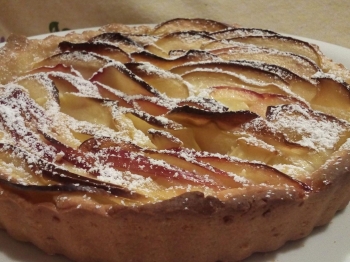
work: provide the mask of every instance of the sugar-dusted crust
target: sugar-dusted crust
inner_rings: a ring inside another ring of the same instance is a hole
[[[204,53],[194,53],[203,61],[191,60],[191,53],[185,55],[187,63],[173,65],[171,69],[182,77],[181,71],[216,73],[243,68],[263,82],[270,76],[273,82],[265,91],[256,92],[257,83],[248,81],[241,85],[244,90],[237,91],[236,81],[231,89],[221,85],[209,90],[207,94],[188,86],[191,92],[228,102],[220,91],[235,92],[223,94],[235,96],[257,100],[249,105],[250,113],[232,105],[229,113],[224,106],[202,99],[203,105],[191,98],[184,107],[176,105],[158,118],[142,119],[157,130],[148,127],[139,141],[122,141],[128,137],[123,130],[117,130],[118,139],[112,137],[114,132],[91,125],[71,128],[67,123],[77,123],[63,114],[76,116],[71,108],[57,112],[53,110],[65,105],[65,98],[72,104],[87,96],[91,105],[101,109],[96,101],[101,98],[91,86],[83,82],[92,92],[81,93],[72,100],[71,89],[55,79],[58,89],[45,97],[50,103],[42,103],[42,98],[29,87],[29,92],[40,106],[36,106],[16,85],[29,85],[22,79],[41,79],[61,52],[58,45],[64,41],[75,43],[84,42],[103,33],[116,32],[137,37],[142,34],[165,35],[164,51],[148,43],[149,39],[140,39],[142,45],[125,46],[130,62],[106,63],[88,79],[94,84],[105,79],[103,74],[108,67],[137,72],[134,62],[141,57],[153,61],[158,67],[166,66],[161,62],[172,63],[184,54],[184,50],[176,50],[167,59],[159,58],[173,41],[183,41],[186,47],[199,39],[211,38],[206,34],[190,32],[180,37],[167,31],[177,29],[216,30],[220,36],[228,25],[212,21],[179,19],[155,27],[142,26],[135,28],[122,25],[108,25],[97,31],[88,31],[81,34],[71,33],[64,37],[51,36],[43,40],[32,40],[14,35],[0,52],[0,78],[2,95],[12,102],[1,100],[3,125],[0,146],[0,226],[16,239],[31,242],[49,254],[62,254],[75,261],[206,261],[210,262],[239,261],[254,253],[276,250],[288,241],[306,237],[314,228],[328,223],[338,211],[346,207],[350,199],[349,119],[346,113],[349,101],[338,96],[340,105],[328,104],[326,84],[330,82],[335,91],[350,97],[349,71],[323,55],[318,47],[283,37],[267,30],[246,29],[249,33],[291,42],[301,56],[273,49],[232,44],[230,39],[206,43],[211,47]],[[206,136],[197,138],[198,145],[185,136],[163,135],[169,130],[162,116],[176,121],[176,130],[193,125],[209,130]],[[7,118],[11,113],[8,108],[17,108],[15,97],[20,97],[17,103],[28,111],[26,127],[31,131],[21,137],[23,130],[15,130],[17,122]],[[38,160],[30,142],[26,142],[25,135],[37,142],[31,132],[39,135],[40,146],[49,147]],[[277,66],[271,66],[258,62],[249,62],[256,54],[276,57]],[[107,180],[102,174],[111,166],[127,177]],[[131,95],[117,101],[128,105],[118,113],[127,114],[130,100],[137,104],[138,100]],[[146,63],[141,66],[151,75],[166,75],[170,69],[156,71]],[[130,184],[130,172],[148,177]],[[112,118],[118,127],[134,118]],[[165,164],[156,166],[163,159],[180,168],[174,171]],[[59,124],[51,124],[58,119],[62,121],[62,129],[72,133],[63,137]],[[288,61],[288,70],[279,67],[281,56]],[[233,129],[241,136],[236,144],[230,136]],[[130,170],[125,170],[116,160],[124,161],[126,156]],[[155,174],[147,174],[147,164],[156,165]],[[231,149],[214,136],[218,135],[232,144]],[[158,57],[141,53],[145,50],[152,50]],[[97,174],[103,182],[97,183],[91,174]],[[294,83],[313,89],[305,92]],[[134,77],[139,83],[148,77],[142,74],[139,78]],[[280,133],[268,125],[262,123],[270,124],[282,129]],[[18,166],[6,162],[9,155]],[[278,87],[286,85],[292,89],[282,88],[270,96]],[[163,143],[158,144],[155,138],[159,133]],[[178,104],[177,98],[164,101]],[[247,56],[233,59],[240,52]],[[60,72],[54,76],[66,80]],[[26,177],[17,176],[22,169]],[[142,130],[147,128],[135,120]],[[104,134],[112,135],[104,141]],[[141,164],[135,164],[132,159],[137,159]],[[104,133],[93,133],[95,129]],[[246,33],[243,28],[238,34]],[[46,109],[50,114],[41,113]],[[100,166],[90,166],[91,162]],[[107,158],[116,155],[120,158]],[[82,113],[89,120],[88,114]],[[265,105],[266,100],[272,104]]]

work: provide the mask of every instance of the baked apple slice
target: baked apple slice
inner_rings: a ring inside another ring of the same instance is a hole
[[[237,75],[242,76],[253,81],[260,82],[262,85],[273,84],[281,86],[285,86],[286,82],[283,78],[276,74],[270,71],[264,70],[260,68],[255,65],[248,63],[236,61],[231,61],[227,62],[205,62],[185,64],[171,69],[170,71],[176,74],[183,75],[189,72],[196,70],[207,69],[220,72],[224,72],[231,73]]]
[[[275,49],[281,51],[293,53],[302,56],[306,57],[317,64],[317,66],[321,66],[321,60],[320,56],[318,52],[313,45],[307,42],[290,37],[279,35],[277,36],[251,36],[241,37],[229,39],[229,41],[254,45],[259,46],[266,48],[270,48]]]
[[[275,65],[285,68],[298,75],[304,78],[310,79],[313,75],[320,71],[320,68],[316,64],[316,63],[305,57],[288,52],[276,51],[275,49],[259,47],[258,46],[254,47],[248,44],[239,44],[224,48],[220,48],[209,51],[224,60],[241,60],[256,61],[263,62],[268,64]]]
[[[189,96],[189,92],[188,87],[184,81],[179,77],[175,74],[163,70],[148,63],[129,63],[125,66],[136,75],[144,80],[148,84],[156,89],[161,93],[171,98],[186,98]]]
[[[245,88],[249,90],[252,90],[257,92],[266,93],[287,94],[289,90],[279,85],[270,82],[266,83],[260,81],[254,80],[248,80],[243,76],[235,73],[227,72],[221,70],[211,69],[202,69],[200,70],[194,70],[186,73],[182,75],[182,78],[189,83],[193,85],[192,91],[193,90],[195,94],[199,95],[202,91],[214,86],[229,86]]]
[[[218,87],[213,87],[211,93],[210,91],[210,96],[223,104],[233,111],[244,110],[249,110],[257,114],[262,117],[265,117],[267,108],[269,106],[284,104],[300,104],[306,107],[308,106],[302,101],[296,98],[289,96],[277,94],[263,93],[258,93],[253,91],[240,88],[231,87],[223,86]]]
[[[97,82],[108,86],[128,95],[134,95],[155,96],[159,97],[160,93],[154,88],[138,77],[129,70],[122,64],[118,63],[114,63],[107,66],[96,72],[90,80],[92,82]]]
[[[350,109],[349,103],[350,99],[350,85],[345,82],[337,80],[336,78],[329,76],[323,76],[315,78],[317,81],[317,93],[310,102],[313,109],[319,110],[325,113],[330,114],[345,120],[349,121],[350,117],[348,113]]]
[[[57,64],[61,64],[72,67],[73,69],[78,71],[85,79],[89,79],[93,74],[108,63],[110,62],[110,60],[102,56],[93,53],[89,53],[84,51],[75,51],[71,52],[65,52],[57,54],[45,59],[42,61],[35,64],[35,67],[50,66],[56,66]],[[89,64],[85,63],[89,60]]]
[[[58,97],[59,93],[54,83],[48,76],[39,73],[37,74],[32,74],[19,78],[15,82],[16,84],[26,90],[31,98],[39,105],[44,108],[48,109],[51,105],[52,101],[58,102]]]
[[[81,96],[75,93],[64,93],[60,95],[60,108],[61,112],[70,116],[74,118],[79,121],[86,121],[93,124],[102,125],[111,129],[115,129],[115,127],[111,113],[111,105],[113,108],[113,104],[109,105],[106,104],[107,101],[99,98],[87,97]]]
[[[203,162],[207,163],[213,166],[221,169],[225,171],[236,175],[256,185],[276,186],[287,187],[291,187],[295,189],[310,190],[310,187],[304,183],[300,181],[295,180],[281,172],[275,169],[265,165],[236,160],[226,157],[221,158],[208,155],[210,156],[197,156],[196,159]]]
[[[90,39],[89,41],[93,43],[102,43],[106,44],[113,45],[120,48],[122,50],[128,54],[134,52],[140,51],[143,49],[141,44],[138,43],[127,37],[127,35],[117,32],[108,32],[96,36]]]
[[[279,34],[270,30],[254,28],[246,28],[236,27],[234,28],[230,28],[222,30],[217,31],[210,33],[210,36],[212,36],[219,40],[237,38],[235,37],[255,36],[272,36],[279,35]]]
[[[166,131],[153,129],[149,129],[148,132],[150,138],[152,142],[156,147],[156,148],[160,150],[167,149],[182,147],[184,146],[184,143],[178,138],[174,136],[170,133]]]
[[[156,45],[162,49],[166,52],[168,52],[171,50],[177,50],[179,46],[181,46],[183,50],[200,49],[202,45],[206,45],[204,44],[212,41],[216,39],[212,37],[211,37],[206,33],[201,32],[197,31],[189,31],[183,32],[179,31],[181,32],[175,32],[164,36],[158,40],[154,43]]]
[[[131,59],[128,54],[118,47],[107,43],[97,42],[72,43],[71,42],[63,41],[64,42],[60,42],[58,46],[62,53],[67,51],[71,52],[78,51],[82,51],[95,53],[101,56],[105,56],[122,63],[126,63],[131,62]]]
[[[186,30],[199,31],[203,31],[214,32],[219,30],[223,30],[231,27],[229,25],[215,21],[207,19],[195,18],[196,19],[177,18],[175,19],[169,20],[160,24],[159,24],[153,29],[152,34],[156,35],[160,35],[173,33],[183,29],[181,28],[186,28]]]
[[[204,61],[214,61],[218,59],[215,55],[209,53],[209,52],[198,50],[190,50],[182,52],[180,55],[171,55],[167,57],[163,57],[146,51],[132,53],[131,56],[136,62],[148,62],[164,70],[168,70],[174,67],[179,66],[186,63]]]

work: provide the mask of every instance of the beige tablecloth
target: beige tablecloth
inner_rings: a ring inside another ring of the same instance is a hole
[[[287,1],[283,0],[221,0],[216,1],[210,0],[155,0],[151,1],[143,0],[105,0],[101,1],[91,0],[72,0],[68,1],[48,0],[0,0],[0,40],[4,41],[10,33],[20,34],[31,36],[68,28],[75,29],[98,26],[114,22],[134,24],[145,23],[156,23],[176,17],[202,17],[232,23],[238,23],[245,26],[252,27],[266,28],[281,32],[307,37],[339,45],[350,48],[350,0],[314,0],[310,1],[302,0]]]

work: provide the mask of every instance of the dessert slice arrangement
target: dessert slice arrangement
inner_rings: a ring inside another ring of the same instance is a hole
[[[71,33],[64,37],[51,36],[43,40],[32,40],[14,35],[0,52],[0,225],[17,239],[31,242],[50,254],[63,254],[75,261],[239,261],[254,253],[275,250],[286,242],[307,236],[314,227],[327,224],[337,211],[345,208],[350,199],[349,142],[350,73],[342,66],[325,57],[317,46],[267,30],[241,27],[204,19],[175,19],[154,26],[138,26],[110,25],[80,34]]]

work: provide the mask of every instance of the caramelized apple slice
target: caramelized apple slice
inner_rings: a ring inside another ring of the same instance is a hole
[[[213,99],[209,98],[199,97],[189,97],[188,99],[182,100],[177,103],[177,107],[182,107],[186,106],[195,108],[206,111],[215,112],[223,112],[228,111],[228,108],[217,101]]]
[[[92,75],[94,73],[107,64],[109,60],[101,56],[83,51],[74,51],[72,52],[66,52],[57,54],[50,57],[36,64],[35,63],[35,67],[50,66],[54,66],[58,64],[62,64],[66,66],[70,66],[79,72],[85,79],[89,79]],[[87,60],[90,63],[86,63]]]
[[[201,49],[202,45],[211,41],[216,40],[207,34],[203,32],[193,31],[187,31],[185,32],[175,32],[164,36],[155,42],[155,44],[166,52],[168,52],[171,50],[175,50],[179,49],[180,46],[182,50]]]
[[[167,114],[166,117],[185,126],[196,126],[200,127],[208,124],[209,123],[214,123],[223,130],[230,130],[234,128],[252,120],[258,117],[258,115],[252,112],[248,111],[238,111],[234,112],[230,111],[222,112],[214,112],[206,111],[186,106],[180,107],[174,109]]]
[[[220,72],[224,72],[231,73],[237,75],[242,76],[253,81],[264,83],[265,85],[274,83],[273,84],[277,85],[282,86],[286,85],[286,82],[278,75],[268,71],[259,68],[248,63],[242,62],[233,61],[229,62],[204,62],[193,64],[187,64],[173,68],[170,71],[173,73],[182,75],[194,70],[205,69],[214,70]]]
[[[183,150],[176,151],[178,150],[154,151],[148,150],[145,154],[153,159],[167,161],[165,162],[169,164],[175,166],[193,173],[202,177],[208,181],[208,183],[218,185],[221,189],[236,188],[243,187],[243,183],[236,180],[226,172],[219,168],[197,161],[195,158],[185,157],[187,151]]]
[[[208,61],[213,61],[217,60],[217,57],[205,51],[193,50],[183,52],[180,56],[165,58],[148,52],[142,51],[143,52],[132,53],[131,56],[136,62],[148,62],[162,69],[167,70],[180,65],[191,62]]]
[[[157,159],[149,157],[142,149],[129,143],[119,143],[116,141],[111,141],[107,139],[97,140],[94,139],[84,146],[84,150],[88,150],[88,148],[92,146],[94,151],[99,157],[99,163],[102,165],[108,165],[110,167],[123,172],[126,171],[130,172],[154,179],[167,186],[171,186],[178,183],[183,183],[195,185],[205,185],[211,187],[215,187],[219,186],[214,180],[198,174],[192,170],[188,170],[173,164],[167,162],[162,159]]]
[[[183,30],[184,27],[188,30],[199,31],[203,31],[214,32],[216,31],[225,29],[230,27],[229,25],[215,21],[207,19],[196,18],[196,19],[177,18],[162,23],[157,25],[152,32],[152,34],[156,35],[167,34]]]
[[[48,77],[52,80],[59,91],[59,93],[79,93],[82,95],[94,97],[100,97],[100,94],[98,88],[93,84],[91,82],[80,77],[77,77],[73,75],[59,72],[50,72],[49,74],[48,72]]]
[[[270,36],[279,35],[278,33],[268,30],[264,29],[252,28],[243,28],[238,27],[234,28],[230,28],[214,32],[213,32],[209,35],[212,36],[220,40],[225,39],[229,39],[238,37],[253,36]]]
[[[350,131],[348,125],[344,122],[332,116],[313,111],[300,105],[281,105],[277,106],[272,106],[268,108],[266,116],[267,120],[271,123],[288,137],[289,141],[308,147],[319,152],[327,150],[334,150],[344,143],[345,133]]]
[[[96,73],[90,80],[92,82],[98,82],[120,91],[128,95],[138,95],[151,96],[155,96],[159,97],[160,95],[158,91],[149,85],[144,81],[135,75],[123,65],[119,63],[115,63],[104,68]]]
[[[35,168],[35,164],[33,163],[30,165],[27,163],[31,162],[35,162],[36,157],[31,155],[31,157],[20,149],[8,144],[4,144],[0,143],[0,177],[11,182],[21,184],[27,184],[46,185],[50,183],[50,182],[43,178],[41,172]]]
[[[265,37],[257,36],[252,36],[233,38],[229,40],[236,42],[251,44],[262,47],[275,49],[281,51],[293,53],[302,56],[306,57],[315,62],[319,66],[321,66],[321,60],[319,55],[314,46],[307,42],[302,41],[297,39],[285,36],[277,35],[279,36],[263,36]]]
[[[229,86],[240,87],[255,91],[257,92],[266,93],[287,94],[288,90],[282,86],[277,85],[273,83],[262,83],[259,81],[250,80],[248,81],[241,75],[233,73],[223,71],[219,70],[201,69],[203,70],[195,70],[185,73],[182,77],[183,79],[193,85],[193,91],[198,95],[201,91],[214,86]]]
[[[104,182],[95,178],[95,177],[87,173],[84,173],[88,176],[84,176],[73,173],[58,167],[52,164],[48,163],[42,163],[41,161],[40,165],[43,169],[42,172],[45,177],[57,182],[65,184],[74,184],[78,186],[85,187],[93,188],[103,190],[107,193],[110,194],[131,199],[135,199],[143,197],[143,196],[136,192],[132,192],[126,188],[115,184]]]
[[[150,64],[133,63],[129,63],[125,66],[130,70],[136,75],[143,79],[148,84],[156,89],[160,92],[171,98],[187,98],[189,95],[189,91],[187,86],[185,82],[178,76],[167,71],[162,70]]]
[[[143,59],[143,56],[146,56],[145,60],[146,59],[147,59],[148,54],[153,55],[156,57],[158,57],[166,59],[170,58],[170,57],[169,53],[165,51],[153,43],[152,43],[144,46],[144,51],[142,51],[131,53],[131,55],[134,54],[138,54],[140,55],[136,55],[136,59]],[[151,59],[150,57],[149,59]]]
[[[28,91],[30,97],[38,104],[44,108],[49,108],[52,101],[58,102],[58,91],[52,80],[51,80],[44,74],[37,74],[25,76],[16,80],[15,83],[21,86]]]
[[[275,94],[258,93],[253,91],[240,88],[223,86],[219,87],[214,87],[210,94],[211,97],[227,106],[230,110],[234,111],[243,110],[249,110],[261,116],[261,117],[265,117],[266,111],[268,106],[278,105],[283,104],[300,104],[306,107],[308,106],[302,101],[292,97],[283,95]]]
[[[127,37],[130,39],[143,46],[145,46],[149,44],[151,44],[159,39],[159,36],[148,34],[140,33],[142,34],[127,34]]]
[[[117,32],[107,32],[109,33],[104,33],[96,36],[90,39],[90,42],[95,43],[102,43],[116,46],[120,48],[122,50],[127,53],[136,52],[142,50],[142,45],[141,45],[129,38],[125,35]]]
[[[243,60],[258,61],[273,65],[276,65],[287,69],[300,76],[304,78],[310,78],[316,73],[320,71],[319,67],[311,60],[299,55],[294,54],[289,52],[285,52],[277,51],[273,49],[260,47],[253,47],[250,45],[246,45],[238,44],[238,45],[225,48],[221,48],[212,50],[210,52],[225,60]]]
[[[148,132],[150,136],[150,138],[152,142],[156,147],[159,150],[167,149],[176,148],[183,146],[184,144],[180,139],[174,136],[168,132],[161,130],[149,129]]]
[[[349,102],[350,100],[350,87],[347,83],[339,81],[334,78],[330,77],[320,77],[316,78],[318,82],[317,87],[317,93],[310,102],[312,107],[325,113],[330,114],[345,120],[349,121],[350,117],[348,113],[350,110]]]
[[[73,93],[65,93],[60,95],[60,102],[61,112],[66,114],[80,121],[86,121],[93,124],[102,125],[113,129],[115,128],[112,116],[110,107],[105,104],[105,100],[101,99],[81,96],[77,94]]]
[[[59,44],[59,48],[62,52],[71,51],[69,52],[78,51],[92,52],[99,55],[108,57],[116,61],[118,61],[122,63],[126,63],[131,62],[131,59],[127,53],[126,53],[118,47],[106,43],[98,42],[73,43],[65,41],[60,43]]]
[[[230,158],[221,158],[213,156],[199,156],[195,159],[207,163],[213,166],[236,175],[245,179],[256,185],[269,185],[285,187],[291,187],[303,190],[310,190],[310,188],[305,184],[299,181],[295,180],[281,172],[277,171],[277,170],[265,165],[234,160]]]
[[[168,101],[168,105],[166,100],[161,100],[157,98],[151,97],[139,97],[130,99],[134,109],[138,109],[151,115],[156,116],[160,116],[166,114],[170,109],[172,101]]]
[[[29,74],[48,73],[55,73],[60,72],[66,74],[70,74],[76,76],[81,76],[79,72],[75,70],[70,66],[67,66],[63,64],[57,64],[53,66],[46,66],[38,67],[26,73],[27,75]]]

